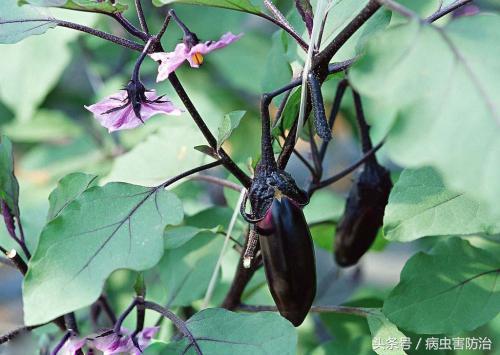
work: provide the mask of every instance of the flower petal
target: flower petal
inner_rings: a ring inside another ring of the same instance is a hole
[[[127,99],[126,92],[120,92],[109,96],[100,102],[90,106],[84,106],[94,114],[95,119],[103,126],[107,128],[110,133],[114,131],[126,129],[132,129],[137,127],[150,118],[157,114],[180,115],[182,111],[173,105],[173,104],[167,97],[159,100],[166,102],[153,102],[159,99],[155,90],[146,92],[146,97],[150,103],[144,101],[141,105],[141,120],[136,116],[130,103],[124,105]],[[116,110],[109,112],[115,108]]]
[[[163,81],[167,79],[169,75],[173,72],[190,56],[185,44],[183,43],[178,43],[174,51],[175,52],[168,52],[154,53],[149,56],[156,61],[160,61],[160,64],[158,70],[157,82]]]
[[[72,338],[68,339],[59,352],[60,355],[76,355],[78,350],[80,350],[85,344],[86,340],[84,339],[80,339],[76,337],[70,337]]]
[[[211,52],[217,49],[221,49],[234,42],[241,38],[244,34],[235,35],[229,32],[221,36],[222,37],[217,41],[208,41],[203,43],[199,43],[191,48],[188,55],[186,59],[190,62],[191,67],[197,67],[199,66],[193,58],[195,54],[199,53],[203,55]]]

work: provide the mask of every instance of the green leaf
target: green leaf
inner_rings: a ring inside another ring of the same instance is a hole
[[[283,31],[276,31],[272,37],[272,46],[268,53],[265,68],[265,74],[263,78],[262,86],[263,92],[270,92],[289,83],[292,77],[292,70],[287,57],[287,52],[289,39],[288,34]],[[282,95],[275,99],[278,106],[282,99]]]
[[[428,253],[418,253],[409,260],[402,271],[399,284],[394,288],[386,300],[383,307],[383,313],[400,328],[421,334],[455,334],[459,332],[472,330],[492,319],[500,312],[500,284],[498,280],[500,272],[500,254],[491,254],[481,249],[471,246],[469,242],[458,238],[450,238],[439,243]]]
[[[192,148],[207,155],[215,159],[219,159],[219,158],[215,149],[207,145],[199,145]]]
[[[380,355],[406,355],[400,340],[408,338],[401,331],[384,316],[380,310],[372,309],[367,317],[367,321],[372,335],[372,347],[375,352]],[[380,347],[374,347],[373,345],[376,344],[377,340],[380,340],[380,343],[385,345]],[[393,339],[395,347],[391,349],[387,345]]]
[[[381,9],[374,14],[346,43],[334,57],[335,61],[340,61],[350,59],[361,53],[365,43],[371,37],[388,26],[391,19],[391,12],[384,9]],[[360,11],[367,5],[368,0],[334,0],[325,24],[324,33],[322,41],[322,48],[329,44]]]
[[[338,221],[341,217],[344,211],[345,205],[345,200],[338,195],[330,191],[324,190],[320,190],[313,194],[308,205],[304,206],[304,214],[308,223],[313,224],[328,221]]]
[[[18,203],[19,205],[19,185],[14,173],[14,159],[13,155],[12,144],[6,136],[2,135],[0,138],[0,199],[5,201],[5,202],[13,214],[18,217],[20,213]]]
[[[24,280],[23,293],[25,323],[30,325],[42,323],[90,304],[98,298],[107,277],[115,270],[126,268],[140,271],[154,266],[160,259],[163,253],[163,231],[166,225],[180,223],[183,217],[182,205],[179,199],[172,193],[160,188],[150,188],[122,183],[111,183],[101,187],[95,186],[85,191],[66,207],[55,219],[48,223],[42,232],[37,249],[29,264],[29,270]]]
[[[188,306],[194,301],[201,299],[204,295],[208,287],[210,279],[218,259],[219,254],[223,243],[224,238],[209,231],[201,231],[193,236],[191,239],[175,249],[167,249],[162,259],[158,265],[161,283],[167,292],[166,301],[171,306]]]
[[[29,121],[35,113],[36,109],[43,101],[47,95],[54,87],[71,59],[71,51],[68,44],[79,36],[80,32],[68,30],[49,31],[43,36],[35,36],[28,38],[17,44],[2,47],[2,54],[0,58],[0,82],[9,83],[8,89],[0,90],[0,100],[11,110],[15,113],[17,119],[23,121]],[[66,20],[74,20],[79,23],[92,26],[96,14],[89,14],[75,13]],[[20,30],[24,37],[18,37],[17,41],[25,37],[25,33],[32,33],[25,28]],[[4,33],[4,28],[0,23],[0,34]],[[32,8],[28,4],[20,8]],[[35,11],[41,12],[45,9],[39,9]],[[4,14],[3,9],[0,13]]]
[[[159,184],[171,177],[202,164],[206,158],[205,154],[193,150],[193,147],[205,140],[194,124],[186,119],[184,120],[174,120],[170,121],[168,126],[162,127],[157,133],[150,135],[147,139],[136,146],[130,151],[115,159],[113,167],[106,181],[122,181],[130,183],[152,186]]]
[[[153,2],[156,6],[160,6],[165,5],[176,3],[195,5],[200,5],[207,6],[224,8],[239,11],[256,14],[261,14],[260,8],[256,6],[249,0],[153,0]]]
[[[270,354],[291,355],[296,353],[297,336],[294,328],[289,322],[277,314],[266,312],[261,312],[253,314],[243,314],[235,313],[222,309],[206,309],[196,314],[185,323],[196,339],[204,355],[236,354],[241,355]],[[195,354],[193,347],[189,347],[188,341],[184,339],[178,342],[167,345],[161,354],[174,354],[185,353],[186,355]]]
[[[29,36],[42,34],[50,28],[55,27],[56,23],[49,13],[41,9],[38,9],[32,6],[18,6],[14,0],[10,0],[8,1],[2,1],[0,8],[0,43],[9,44],[18,42]]]
[[[30,143],[37,142],[47,142],[59,140],[59,141],[74,138],[82,134],[82,129],[70,119],[61,111],[57,111],[42,109],[37,111],[29,122],[15,120],[11,123],[3,127],[5,132],[13,141]]]
[[[83,173],[74,173],[67,175],[59,181],[57,187],[53,190],[49,196],[49,209],[47,219],[47,221],[50,221],[59,215],[63,209],[67,206],[82,193],[89,188],[97,184],[97,176]]]
[[[197,227],[187,226],[180,226],[178,227],[167,228],[164,233],[165,249],[173,249],[178,248],[182,246],[188,242],[199,233],[203,230]]]
[[[384,229],[385,237],[390,240],[405,242],[417,239],[426,236],[453,235],[489,234],[500,233],[500,223],[497,218],[488,217],[488,212],[484,204],[475,202],[469,194],[452,192],[446,187],[441,178],[433,168],[423,168],[416,170],[404,170],[392,191],[385,211],[384,222]]]
[[[374,352],[371,351],[371,345],[369,337],[361,337],[356,338],[349,342],[344,339],[340,338],[324,343],[319,346],[312,351],[309,355],[370,355]]]
[[[500,205],[497,198],[500,194],[500,103],[500,68],[496,59],[500,56],[500,16],[491,14],[465,17],[453,21],[444,28],[413,22],[387,30],[371,42],[364,57],[353,66],[349,73],[351,82],[358,91],[370,98],[398,110],[398,115],[394,117],[369,117],[371,125],[391,127],[385,148],[392,159],[403,166],[413,168],[431,166],[437,169],[447,186],[452,190],[465,192],[478,201],[485,201],[495,215],[500,215]]]
[[[37,6],[50,7],[59,7],[67,9],[82,11],[95,12],[110,14],[120,13],[125,11],[129,7],[125,4],[124,4],[110,0],[99,1],[93,0],[18,0],[19,5],[25,4],[29,4]]]
[[[282,116],[272,129],[272,134],[274,137],[278,137],[291,128],[294,122],[297,118],[299,113],[301,96],[301,91],[300,87],[294,91],[290,94],[283,111]]]
[[[217,148],[218,151],[224,142],[229,138],[234,129],[236,129],[240,123],[242,118],[246,113],[246,111],[232,111],[234,112],[227,113],[222,119],[219,125],[218,131]]]

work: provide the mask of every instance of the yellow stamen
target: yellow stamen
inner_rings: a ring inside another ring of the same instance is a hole
[[[192,59],[195,64],[197,65],[201,65],[203,63],[204,59],[203,55],[200,53],[196,53],[192,55]]]

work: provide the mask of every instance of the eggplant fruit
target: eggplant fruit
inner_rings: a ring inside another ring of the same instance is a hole
[[[316,277],[314,247],[308,226],[301,208],[291,199],[283,195],[274,199],[264,219],[258,224],[259,240],[265,269],[265,273],[272,296],[281,315],[287,319],[295,326],[299,326],[303,321],[311,308],[316,292]]]
[[[356,264],[371,246],[375,239],[379,229],[383,224],[384,209],[387,204],[392,185],[389,172],[375,161],[371,160],[366,163],[363,170],[351,189],[347,199],[344,215],[340,221],[336,232],[335,243],[335,259],[338,265],[345,267]]]

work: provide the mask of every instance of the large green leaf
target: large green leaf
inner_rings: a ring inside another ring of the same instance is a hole
[[[176,3],[207,6],[224,8],[234,10],[256,14],[261,13],[260,8],[254,4],[252,0],[153,0],[153,3],[158,6],[166,5]]]
[[[19,209],[18,205],[19,199],[19,185],[14,173],[14,160],[12,148],[12,144],[8,138],[2,135],[0,138],[0,199],[5,201],[6,204],[14,215],[19,216]]]
[[[59,215],[65,207],[66,207],[76,198],[82,193],[89,188],[96,185],[97,181],[97,176],[83,173],[73,173],[66,176],[59,181],[57,187],[53,190],[49,196],[49,209],[47,219],[47,221],[50,221]]]
[[[29,5],[23,6],[18,6],[15,0],[5,0],[0,5],[0,43],[15,43],[29,36],[34,35],[42,34],[50,28],[55,27],[56,23],[48,12]]]
[[[408,338],[393,324],[377,309],[371,309],[367,317],[367,321],[372,335],[372,348],[378,355],[406,355],[405,349],[409,350],[409,346],[411,346],[411,340],[405,342]]]
[[[166,290],[166,301],[171,306],[188,306],[194,301],[201,299],[207,290],[209,282],[217,261],[224,238],[209,231],[201,231],[190,240],[183,245],[175,249],[167,249],[162,259],[158,265],[161,283]]]
[[[59,7],[73,10],[95,12],[112,14],[116,13],[120,13],[126,10],[129,7],[125,4],[111,0],[98,1],[92,0],[18,0],[19,4],[29,4],[37,6],[54,7]]]
[[[338,338],[327,342],[322,344],[313,350],[309,355],[370,355],[374,353],[371,350],[371,345],[369,337],[365,336],[360,336],[356,338],[349,342],[342,338]]]
[[[496,215],[500,215],[500,205],[497,200],[500,195],[500,107],[500,63],[496,58],[500,57],[500,16],[490,14],[466,17],[453,21],[444,28],[413,22],[392,28],[370,42],[366,55],[354,65],[349,75],[353,86],[364,95],[399,110],[397,116],[368,117],[375,127],[391,127],[386,147],[390,157],[403,166],[414,168],[425,166],[434,166],[443,177],[446,184],[453,190],[465,192],[475,199],[485,201]]]
[[[421,334],[455,334],[461,331],[472,330],[494,318],[500,311],[500,283],[498,279],[500,272],[500,257],[499,253],[491,254],[481,249],[471,246],[469,242],[458,238],[450,238],[439,243],[428,253],[418,253],[409,260],[402,271],[399,284],[395,287],[386,300],[383,307],[383,313],[394,323],[401,328]]]
[[[43,101],[47,95],[55,86],[71,58],[71,52],[68,44],[75,39],[81,32],[61,29],[56,31],[49,31],[43,36],[33,36],[13,45],[3,46],[0,58],[0,100],[11,110],[15,113],[17,119],[28,122],[34,114],[36,109]],[[92,26],[97,14],[86,14],[78,12],[65,17],[66,20],[75,21],[79,23]],[[6,33],[14,34],[16,40],[9,43],[18,41],[33,33],[27,28],[18,28],[23,37],[18,37],[10,26]],[[2,25],[0,20],[0,43],[6,25]],[[13,19],[12,12],[7,12],[6,18]],[[34,8],[29,5],[25,5],[20,8]],[[36,28],[46,28],[37,23]],[[0,18],[5,15],[2,9]],[[61,12],[66,10],[53,9]],[[33,11],[41,11],[45,9],[38,9]]]
[[[111,183],[101,187],[92,187],[80,195],[61,212],[58,217],[49,222],[42,232],[37,249],[29,264],[29,270],[24,280],[23,294],[25,318],[26,324],[37,324],[46,322],[58,316],[91,304],[99,297],[105,280],[114,270],[125,268],[136,270],[145,270],[156,264],[163,254],[163,231],[166,225],[179,223],[183,218],[182,204],[174,194],[163,189],[150,188],[122,183]]]
[[[169,125],[161,129],[155,134],[151,135],[143,142],[134,147],[131,151],[115,159],[113,167],[106,181],[122,181],[130,183],[153,186],[160,183],[173,176],[202,164],[206,157],[203,153],[194,150],[194,146],[204,142],[204,138],[191,121],[186,116],[183,121],[171,121]]]
[[[322,41],[322,47],[324,47],[332,41],[343,29],[367,4],[369,0],[333,0],[325,25]],[[381,9],[374,14],[346,43],[334,57],[335,61],[340,61],[353,58],[361,52],[367,40],[373,35],[387,27],[391,19],[391,13],[385,9]]]
[[[384,232],[387,239],[398,241],[409,241],[426,236],[453,235],[488,234],[500,233],[500,221],[496,218],[490,218],[484,204],[475,202],[468,194],[454,192],[447,189],[439,175],[431,168],[424,168],[416,170],[404,170],[391,192],[384,218]]]
[[[5,133],[15,142],[31,143],[60,141],[62,140],[66,141],[81,135],[83,131],[82,127],[77,124],[62,112],[53,110],[42,109],[37,111],[30,121],[14,121],[3,127]]]
[[[278,314],[265,312],[253,314],[240,314],[221,309],[206,309],[196,314],[186,322],[187,327],[194,335],[204,355],[236,354],[241,355],[272,354],[289,355],[296,354],[297,335],[292,325]],[[193,347],[184,339],[178,342],[167,345],[161,354],[195,354]]]

